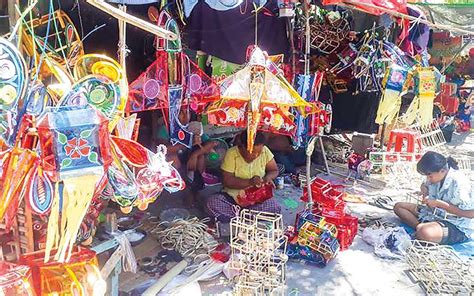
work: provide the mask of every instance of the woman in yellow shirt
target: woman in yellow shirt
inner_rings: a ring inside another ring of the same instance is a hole
[[[261,133],[257,133],[255,139],[253,152],[249,153],[246,148],[247,140],[247,133],[245,130],[239,137],[239,144],[229,149],[224,158],[221,168],[223,176],[223,182],[224,188],[222,192],[207,197],[205,204],[205,208],[209,215],[224,223],[230,222],[230,219],[235,216],[237,209],[242,208],[238,203],[237,196],[244,190],[250,187],[259,186],[272,182],[278,175],[278,168],[271,151],[265,145],[265,136]],[[280,213],[281,209],[280,205],[272,198],[260,203],[245,207],[257,211],[262,211],[276,213]]]

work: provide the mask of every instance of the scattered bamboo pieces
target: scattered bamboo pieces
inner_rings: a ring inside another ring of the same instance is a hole
[[[205,223],[207,219],[200,220],[197,218],[192,218],[190,219],[176,219],[171,222],[161,222],[150,232],[156,235],[157,239],[161,241],[161,245],[164,249],[177,251],[184,257],[192,257],[204,253],[209,253],[217,247],[217,242],[208,231],[208,227]]]

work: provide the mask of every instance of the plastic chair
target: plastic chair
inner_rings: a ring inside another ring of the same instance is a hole
[[[411,153],[420,152],[424,149],[421,140],[421,135],[419,131],[407,129],[397,129],[390,132],[389,140],[387,146],[387,152],[402,152]],[[406,148],[404,152],[403,149],[404,143],[406,143]]]

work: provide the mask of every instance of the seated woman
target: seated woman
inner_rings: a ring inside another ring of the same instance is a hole
[[[436,152],[429,151],[423,155],[417,164],[417,169],[420,174],[424,175],[428,178],[425,183],[421,185],[421,192],[424,198],[421,205],[404,202],[397,203],[394,208],[395,213],[403,222],[416,229],[415,235],[415,239],[443,244],[452,244],[461,243],[474,238],[474,197],[470,182],[458,169],[456,162],[450,157],[446,158],[442,155]]]
[[[278,175],[278,169],[272,153],[265,145],[265,138],[263,134],[257,133],[254,144],[253,152],[249,153],[246,148],[247,138],[247,133],[245,130],[240,136],[239,142],[238,146],[233,147],[228,150],[221,166],[224,188],[222,192],[207,197],[205,204],[205,208],[209,215],[224,223],[229,223],[231,218],[235,216],[237,206],[239,206],[237,197],[242,190],[256,186],[260,186],[273,181]],[[272,198],[270,198],[261,203],[255,204],[246,208],[258,211],[262,211],[276,213],[280,213],[281,209],[279,204]]]
[[[198,132],[200,123],[196,121],[190,121],[190,115],[184,107],[179,114],[179,119],[181,123],[188,124],[188,128],[193,134],[192,148],[188,148],[181,144],[172,145],[167,127],[163,124],[159,129],[155,140],[156,144],[164,144],[167,148],[167,160],[173,162],[173,166],[177,169],[187,184],[187,188],[191,188],[192,194],[187,193],[186,195],[188,203],[193,204],[195,203],[195,196],[197,192],[203,188],[205,181],[202,176],[205,174],[205,161],[207,154],[209,154],[217,144],[209,139],[206,135],[201,132]]]
[[[267,133],[267,139],[268,147],[274,154],[275,159],[278,164],[282,164],[285,168],[285,172],[293,174],[296,173],[296,168],[300,166],[304,166],[306,163],[306,154],[304,148],[294,149],[290,137],[282,135]]]

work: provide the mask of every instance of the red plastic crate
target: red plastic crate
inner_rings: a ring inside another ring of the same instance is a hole
[[[244,207],[256,204],[256,203],[260,203],[273,197],[273,187],[271,184],[267,184],[261,187],[253,187],[246,189],[244,194],[240,195],[237,197],[239,205]]]
[[[320,214],[321,216],[325,217],[326,221],[335,225],[338,230],[337,238],[340,244],[342,250],[348,249],[348,248],[352,243],[358,230],[358,218],[354,216],[347,214],[341,215],[334,211],[326,211],[322,210]]]
[[[344,211],[345,204],[343,200],[343,192],[336,189],[334,187],[329,181],[324,180],[320,178],[317,178],[312,181],[311,185],[312,195],[313,202],[321,204],[321,206],[331,208],[336,208]],[[303,188],[303,195],[301,200],[306,202],[308,201],[307,190],[306,188]]]

